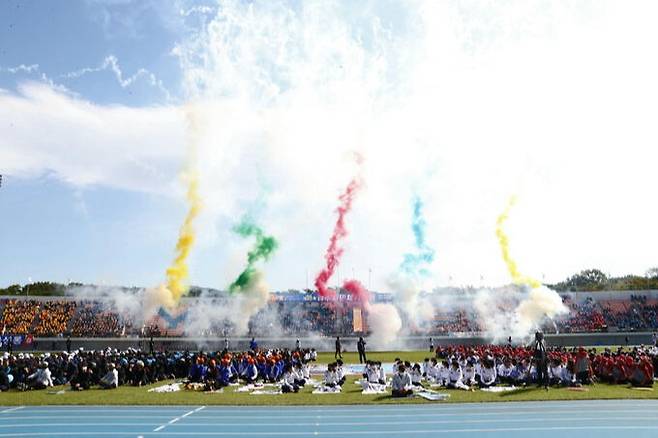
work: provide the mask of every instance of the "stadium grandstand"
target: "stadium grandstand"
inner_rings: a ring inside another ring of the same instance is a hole
[[[1,327],[4,335],[32,335],[36,337],[122,337],[140,335],[151,335],[171,337],[194,336],[231,336],[233,328],[228,322],[216,324],[204,333],[190,333],[185,331],[186,303],[205,298],[192,297],[184,298],[176,316],[161,311],[143,324],[135,324],[132,318],[116,310],[103,297],[79,299],[73,296],[2,296],[0,300]],[[658,328],[658,290],[635,291],[562,292],[561,296],[570,313],[545,326],[545,332],[573,333],[654,331]],[[367,314],[347,301],[335,309],[327,308],[315,292],[308,291],[272,292],[268,307],[253,317],[249,323],[249,336],[262,336],[267,334],[273,319],[281,328],[284,335],[299,336],[311,333],[319,333],[329,336],[341,335],[348,336],[367,332]],[[451,305],[447,308],[437,304],[433,320],[421,326],[410,326],[409,333],[415,335],[452,335],[475,334],[487,331],[465,292],[451,290]],[[392,298],[386,294],[374,294],[374,302],[389,302]],[[430,299],[435,295],[427,293],[426,298]],[[217,295],[214,300],[227,299]]]

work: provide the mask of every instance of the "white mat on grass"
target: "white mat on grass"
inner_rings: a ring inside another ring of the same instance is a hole
[[[334,388],[323,386],[319,386],[311,393],[316,394],[333,394],[340,393],[342,389],[340,386],[332,387]]]
[[[415,396],[416,395],[430,401],[440,401],[448,399],[450,396],[450,394],[444,393],[439,393],[434,391],[430,391],[426,390],[427,391],[421,391],[416,393]]]
[[[149,389],[148,392],[164,393],[177,392],[181,390],[181,383],[171,383],[173,384],[168,384]]]
[[[251,395],[277,395],[284,394],[279,390],[256,390],[251,392]]]
[[[493,387],[486,388],[482,388],[481,391],[496,393],[511,391],[518,389],[514,386],[491,386]]]

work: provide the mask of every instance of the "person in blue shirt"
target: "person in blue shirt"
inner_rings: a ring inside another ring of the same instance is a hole
[[[201,383],[204,381],[207,370],[207,368],[204,362],[204,357],[198,356],[195,363],[190,369],[188,376],[189,381],[193,383]]]
[[[231,365],[229,359],[223,359],[219,368],[219,373],[217,383],[217,387],[225,387],[229,385],[231,378]]]
[[[258,346],[257,342],[256,342],[254,337],[253,336],[250,342],[250,349],[255,352],[258,348]]]

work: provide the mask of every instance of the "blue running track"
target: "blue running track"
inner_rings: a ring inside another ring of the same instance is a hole
[[[321,436],[351,438],[373,436],[419,437],[458,436],[466,438],[487,437],[580,438],[589,436],[622,438],[658,437],[658,400],[611,400],[607,401],[497,403],[469,404],[320,406],[287,407],[151,406],[76,406],[0,407],[0,437],[93,437],[106,436],[124,438],[181,436],[186,437],[316,437]]]

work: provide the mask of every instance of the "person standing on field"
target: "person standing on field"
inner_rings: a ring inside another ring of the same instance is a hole
[[[357,348],[359,356],[359,360],[361,364],[367,362],[366,355],[366,343],[363,338],[364,337],[359,337],[359,339],[357,343]]]

